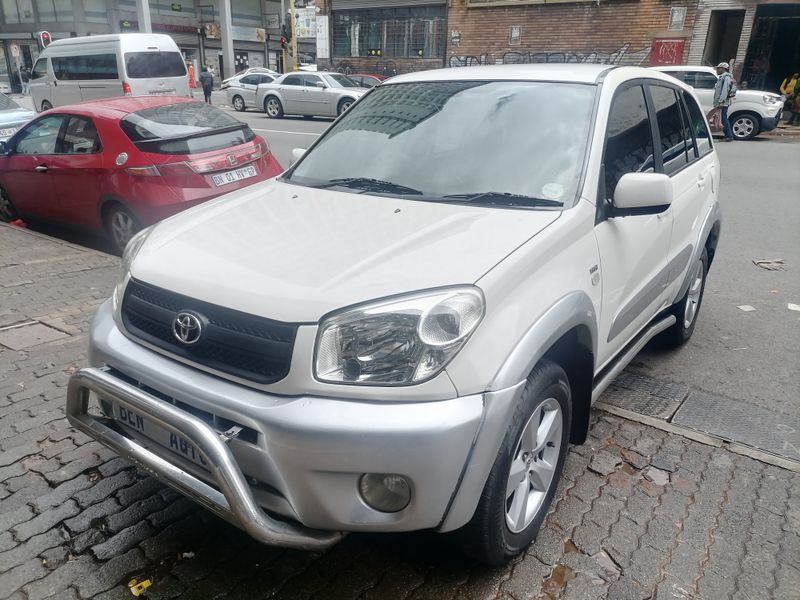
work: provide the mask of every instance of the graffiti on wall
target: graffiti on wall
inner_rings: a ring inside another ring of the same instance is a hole
[[[506,52],[499,58],[489,52],[478,55],[449,56],[448,67],[476,66],[494,64],[568,63],[585,63],[636,66],[644,64],[650,55],[651,50],[649,46],[637,51],[630,52],[631,43],[626,43],[613,52],[606,52],[594,50],[584,51],[542,51],[530,52],[516,51]]]
[[[394,61],[379,61],[375,62],[367,69],[363,68],[359,69],[348,61],[341,61],[337,62],[332,65],[333,70],[345,75],[349,75],[360,72],[365,72],[383,75],[388,77],[398,74],[396,65]]]

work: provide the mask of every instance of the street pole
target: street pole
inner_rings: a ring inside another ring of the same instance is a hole
[[[297,71],[299,66],[297,58],[298,58],[297,51],[297,31],[296,22],[297,16],[295,4],[295,0],[289,0],[290,6],[291,35],[291,48],[292,70]]]
[[[279,25],[279,29],[281,36],[283,36],[285,25],[287,11],[286,8],[285,0],[281,0],[280,17]],[[288,55],[287,50],[283,48],[283,45],[281,45],[281,60],[282,62],[280,71],[285,74],[288,70]]]

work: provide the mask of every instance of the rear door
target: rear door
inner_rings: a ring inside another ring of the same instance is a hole
[[[33,122],[21,130],[11,141],[11,153],[6,157],[4,170],[0,175],[0,182],[19,212],[28,215],[45,219],[52,219],[58,214],[55,205],[59,191],[49,176],[49,167],[56,155],[59,136],[66,119],[65,115],[50,115]]]
[[[133,95],[170,95],[189,96],[187,71],[182,55],[177,51],[162,51],[155,47],[142,51],[127,51],[123,52],[124,74],[125,81],[129,84]]]
[[[75,57],[76,65],[78,71],[79,86],[82,100],[92,100],[118,96],[123,94],[116,54],[112,52],[96,54]]]
[[[259,108],[257,100],[258,96],[258,86],[264,84],[268,84],[273,83],[275,79],[273,76],[266,74],[257,74],[253,76],[256,77],[256,88],[252,95],[252,99],[246,100],[247,106],[250,107]]]
[[[260,76],[253,74],[240,78],[239,85],[239,93],[245,101],[246,106],[254,106],[257,88],[260,81]]]
[[[702,70],[692,70],[687,72],[687,76],[686,83],[694,88],[695,93],[700,103],[702,110],[706,115],[713,107],[713,102],[714,90],[718,79],[716,75]]]
[[[663,306],[668,272],[667,263],[672,225],[672,212],[668,210],[661,213],[615,217],[606,215],[603,209],[611,202],[618,181],[624,174],[632,172],[653,172],[659,168],[654,145],[654,122],[642,82],[629,82],[616,89],[609,113],[603,160],[604,177],[598,199],[598,220],[595,231],[601,262],[602,299],[597,364],[601,367],[611,358],[639,331],[644,327]]]

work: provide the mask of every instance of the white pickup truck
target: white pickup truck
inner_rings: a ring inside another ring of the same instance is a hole
[[[781,96],[775,93],[739,88],[729,108],[729,118],[734,138],[741,140],[751,139],[760,133],[770,131],[776,128],[782,116],[783,100]],[[673,65],[653,68],[677,78],[693,88],[706,115],[713,107],[714,90],[718,77],[715,69],[711,67],[680,65]]]
[[[651,338],[678,347],[692,336],[720,232],[720,165],[707,125],[692,89],[671,77],[646,68],[570,64],[475,67],[402,75],[372,89],[337,120],[282,176],[220,197],[140,232],[125,249],[118,286],[96,315],[90,337],[90,366],[70,379],[67,403],[69,422],[265,543],[310,550],[330,547],[347,532],[460,531],[466,551],[490,564],[502,563],[521,553],[536,535],[554,495],[569,444],[585,441],[592,403]]]

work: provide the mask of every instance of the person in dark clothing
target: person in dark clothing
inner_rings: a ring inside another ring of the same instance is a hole
[[[211,95],[213,88],[214,79],[213,74],[210,67],[206,67],[206,69],[200,74],[199,78],[204,94],[206,103],[211,104]]]

